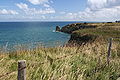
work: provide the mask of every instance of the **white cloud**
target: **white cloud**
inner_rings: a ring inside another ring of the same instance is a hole
[[[46,19],[46,16],[42,15],[43,16],[22,16],[21,15],[22,19],[27,20],[42,20]],[[19,16],[18,19],[20,18]]]
[[[120,6],[120,0],[88,0],[88,7],[92,10],[94,10],[104,8],[110,8],[116,6]]]
[[[69,13],[66,13],[61,19],[60,15],[58,18],[57,16],[57,19],[68,20],[72,20],[73,22],[73,20],[88,21],[113,21],[120,20],[120,6],[113,6],[115,7],[107,8],[102,8],[94,11],[89,8],[87,8],[83,11],[78,12],[74,13],[73,12]]]
[[[107,1],[108,0],[88,0],[88,6],[90,9],[95,10],[101,8],[102,8],[106,5]]]
[[[51,6],[47,4],[43,4],[44,7],[49,7]]]
[[[4,9],[0,10],[0,14],[3,14],[6,15],[4,14],[9,15],[14,15],[19,14],[19,13],[13,10],[9,10]]]
[[[28,0],[29,2],[35,5],[47,3],[49,3],[49,1],[47,0]]]
[[[42,9],[34,8],[29,7],[27,4],[22,3],[16,4],[19,8],[20,9],[26,13],[25,17],[27,16],[26,20],[27,19],[30,18],[31,20],[34,19],[41,19],[48,20],[46,19],[59,20],[74,20],[89,21],[111,21],[120,20],[120,0],[87,0],[88,5],[87,6],[85,10],[84,11],[74,12],[57,12],[59,13],[54,15],[53,12],[54,13],[56,13],[55,9],[50,6],[51,5],[49,4],[54,2],[51,0],[27,0],[30,2],[34,5],[40,5],[45,6]],[[18,14],[18,12],[11,10],[2,9],[4,10],[0,10],[0,14]],[[53,15],[49,16],[46,15],[46,16],[43,14],[53,14]]]
[[[54,3],[53,2],[52,0],[27,0],[34,5],[41,5],[45,7],[51,7],[50,4],[50,3]]]
[[[70,19],[76,19],[77,17],[77,13],[67,13],[66,16],[67,17]]]
[[[86,13],[86,16],[90,16],[88,17],[86,17],[86,18],[94,20],[105,21],[105,20],[108,21],[109,20],[110,21],[114,21],[118,19],[120,19],[120,15],[119,17],[120,13],[120,0],[88,0],[88,8],[87,9],[89,10],[82,12],[81,13],[85,15]],[[82,15],[81,16],[82,18]]]
[[[74,20],[89,21],[111,21],[120,20],[120,0],[88,0],[88,4],[87,8],[83,11],[78,12],[74,13],[76,12],[72,13],[74,12],[71,13],[67,13],[64,17],[67,21],[69,19],[70,20]]]
[[[27,4],[21,3],[19,4],[15,4],[21,9],[28,10],[29,9]]]
[[[85,11],[83,12],[79,12],[78,15],[81,20],[95,21],[114,21],[119,18],[120,18],[120,16],[117,15],[120,14],[120,7],[114,7],[112,8],[103,8],[99,10],[95,11],[91,11],[89,8]]]
[[[46,17],[45,16],[41,16],[42,19],[46,19]]]
[[[19,8],[25,12],[25,13],[30,15],[31,13],[31,15],[40,14],[50,14],[55,13],[55,10],[52,8],[45,8],[44,10],[42,9],[37,10],[36,8],[29,8],[27,4],[21,3],[20,4],[16,4]]]

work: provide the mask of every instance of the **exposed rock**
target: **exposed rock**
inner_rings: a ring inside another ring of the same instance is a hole
[[[74,31],[82,29],[92,28],[96,28],[97,26],[96,25],[92,25],[85,22],[86,23],[79,23],[69,24],[61,28],[61,32],[62,32],[66,33],[71,34],[70,40],[68,41],[68,45],[71,44],[69,45],[73,44],[77,45],[75,44],[80,45],[83,43],[92,42],[98,37],[93,35],[88,34],[82,35],[78,35],[75,33],[74,32]]]
[[[84,22],[86,23],[81,23],[69,24],[63,27],[62,26],[61,32],[67,33],[72,35],[71,36],[68,42],[68,46],[70,43],[70,45],[74,45],[74,43],[78,45],[89,43],[98,42],[102,43],[101,42],[107,42],[106,40],[108,39],[106,38],[112,37],[116,37],[114,36],[118,37],[118,33],[119,35],[120,33],[119,29],[113,28],[114,25],[114,27],[118,26],[116,27],[120,26],[120,23],[119,25],[117,21],[117,25],[116,23],[107,22],[101,23],[88,23]]]
[[[56,31],[61,31],[61,30],[59,26],[56,26]]]
[[[79,35],[72,33],[69,41],[67,42],[70,43],[75,43],[79,45],[81,45],[83,42],[85,44],[89,42],[94,42],[98,36],[89,34]]]

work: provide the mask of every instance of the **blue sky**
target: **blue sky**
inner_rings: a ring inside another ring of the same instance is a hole
[[[119,20],[120,18],[120,0],[0,0],[0,21],[112,21]]]

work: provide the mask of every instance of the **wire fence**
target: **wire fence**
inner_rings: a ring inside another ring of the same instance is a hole
[[[21,60],[19,61],[18,62],[18,70],[5,73],[0,75],[0,78],[2,78],[9,75],[14,73],[17,72],[18,72],[18,79],[16,80],[26,80],[25,73],[26,75],[26,67],[27,69],[26,65],[26,61],[25,60]],[[110,58],[111,52],[112,42],[113,38],[111,38],[109,38],[109,43],[108,48],[107,59],[104,65],[98,68],[100,69],[108,65],[109,67]],[[72,53],[61,57],[58,57],[52,60],[51,58],[51,62],[52,61],[60,60],[70,56],[76,55],[74,53],[73,55]],[[42,64],[40,65],[47,63],[48,63],[48,59],[47,61],[41,62],[39,64]],[[78,53],[79,55],[78,51],[77,51],[78,50],[79,50],[79,47],[78,48],[76,51],[76,52],[77,55]],[[113,39],[120,39],[120,37],[116,37],[116,38]],[[37,63],[38,65],[38,61]]]
[[[7,72],[7,73],[0,75],[0,79],[1,78],[14,73],[17,72],[17,69],[16,71]],[[55,59],[54,60],[54,61],[58,60],[71,56],[76,55],[74,54],[70,54],[68,55],[64,55],[66,56],[59,57]],[[19,69],[18,70],[19,71],[21,71],[27,68],[26,66],[24,67],[22,67]],[[40,62],[39,64],[41,64],[41,65],[49,62],[47,61],[43,62]],[[23,61],[25,62],[26,61],[22,60]],[[38,64],[38,61],[37,63]],[[21,65],[20,64],[20,66],[21,66]],[[18,73],[19,73],[20,72],[18,72]]]
[[[60,57],[55,58],[54,61],[58,60],[71,56],[76,55],[74,54],[70,54]],[[7,73],[0,75],[0,79],[1,78],[3,77],[14,73],[17,72],[17,69],[16,71],[7,72]],[[22,67],[19,69],[18,70],[19,71],[21,71],[27,68],[26,66],[24,67]],[[49,62],[47,61],[43,62],[40,62],[39,64],[41,64],[41,65]],[[23,61],[26,62],[24,60],[20,61],[23,62]],[[77,54],[79,54],[78,52]],[[38,64],[38,61],[37,63]],[[18,63],[18,65],[19,65],[19,64]],[[20,72],[18,72],[18,73],[19,73]]]
[[[16,72],[17,71],[10,71],[12,72],[8,72],[4,74],[0,75],[0,79],[1,78],[5,76],[9,75]]]

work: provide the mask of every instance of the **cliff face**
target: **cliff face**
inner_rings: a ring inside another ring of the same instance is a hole
[[[99,36],[89,34],[79,35],[75,34],[77,33],[72,33],[70,38],[68,42],[69,43],[76,43],[80,45],[83,43],[94,42],[98,37]]]
[[[77,35],[77,33],[73,32],[78,30],[89,29],[95,28],[98,26],[94,25],[90,25],[86,23],[76,23],[74,24],[70,24],[65,26],[61,28],[61,32],[62,32],[66,33],[71,34],[70,41],[69,39],[68,43],[75,43],[80,44],[84,42],[85,43],[91,41],[92,41],[97,37],[89,34],[85,35]]]
[[[61,32],[67,33],[71,34],[70,41],[69,39],[68,43],[75,43],[79,44],[91,42],[97,41],[102,42],[107,40],[108,38],[113,37],[120,37],[120,23],[74,23],[76,24],[71,24],[64,26],[61,30]]]

